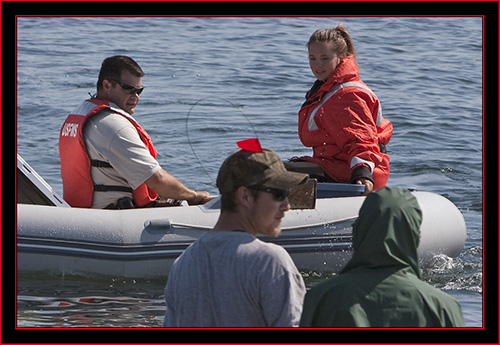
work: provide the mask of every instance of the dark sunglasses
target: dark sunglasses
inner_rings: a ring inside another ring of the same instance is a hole
[[[249,188],[255,190],[261,191],[272,194],[273,198],[277,201],[281,201],[285,200],[288,196],[289,195],[289,191],[290,190],[269,188],[260,186],[251,186],[247,188]]]
[[[135,87],[121,82],[115,79],[109,79],[119,84],[120,86],[126,93],[131,94],[137,93],[139,95],[143,92],[144,88],[145,87],[137,88]]]

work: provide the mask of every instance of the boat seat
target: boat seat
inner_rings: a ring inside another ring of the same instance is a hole
[[[322,168],[318,165],[310,162],[302,161],[290,161],[292,162],[283,161],[285,168],[289,171],[304,173],[308,174],[312,177],[323,177],[326,175],[325,174]]]

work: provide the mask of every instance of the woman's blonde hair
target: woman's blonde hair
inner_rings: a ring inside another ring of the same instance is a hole
[[[330,42],[333,52],[340,57],[343,55],[346,57],[350,55],[356,56],[353,41],[347,28],[341,22],[336,28],[332,29],[320,29],[315,31],[310,38],[306,46],[309,50],[311,44],[317,42]]]

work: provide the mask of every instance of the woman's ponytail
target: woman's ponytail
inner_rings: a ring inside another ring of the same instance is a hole
[[[347,28],[341,22],[336,28],[332,29],[320,29],[314,32],[310,38],[307,44],[307,48],[309,49],[310,45],[315,42],[327,42],[331,43],[331,46],[336,55],[340,57],[343,56],[356,55],[354,46],[352,38]]]

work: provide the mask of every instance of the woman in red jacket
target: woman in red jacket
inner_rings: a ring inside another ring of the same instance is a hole
[[[315,31],[307,45],[309,53],[310,68],[317,80],[306,95],[306,100],[299,112],[299,138],[305,146],[313,148],[313,157],[302,157],[294,160],[310,162],[320,166],[329,182],[364,184],[366,188],[365,194],[385,186],[389,175],[389,157],[385,148],[392,135],[392,124],[382,117],[382,111],[378,98],[360,79],[352,39],[347,29],[341,24],[334,29],[323,29]]]

